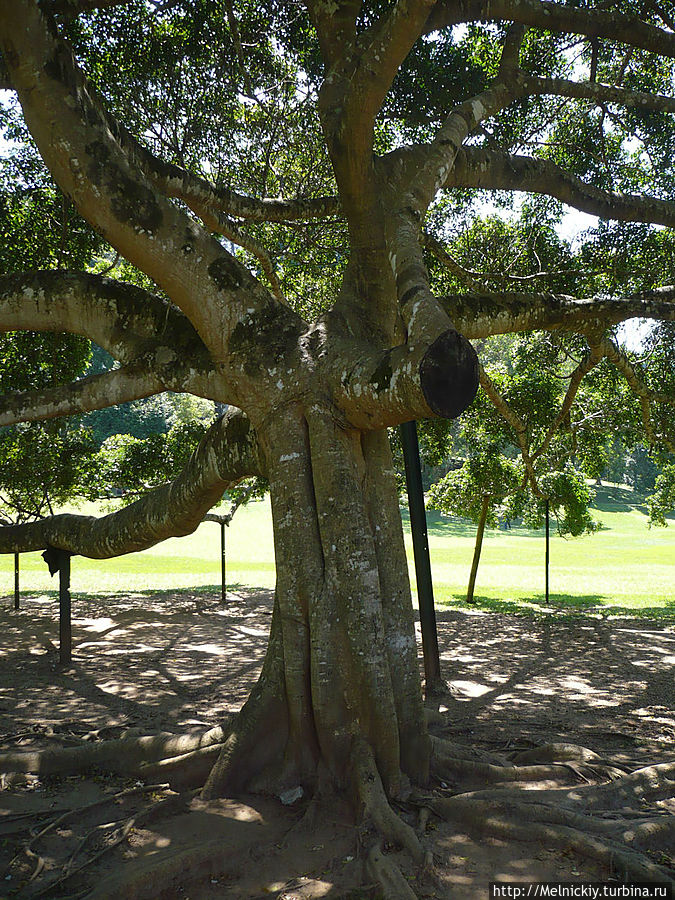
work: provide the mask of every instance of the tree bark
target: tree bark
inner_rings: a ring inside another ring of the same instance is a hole
[[[490,494],[484,494],[477,529],[475,545],[466,598],[468,603],[474,603],[474,591],[476,579],[482,548],[485,525],[489,509],[490,498]]]
[[[386,432],[365,434],[338,426],[330,409],[315,403],[309,410],[298,404],[260,431],[271,489],[277,571],[276,600],[272,633],[260,682],[242,711],[204,789],[205,798],[252,786],[277,792],[298,786],[311,793],[323,771],[338,789],[355,788],[351,763],[358,741],[368,743],[387,795],[399,795],[407,777],[424,784],[428,777],[430,746],[424,723],[421,686],[404,544],[396,488]]]

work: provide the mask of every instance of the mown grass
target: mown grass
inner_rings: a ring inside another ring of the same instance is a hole
[[[477,605],[502,611],[543,612],[547,610],[577,614],[585,611],[675,616],[675,526],[666,529],[648,528],[646,512],[630,490],[618,486],[602,487],[597,492],[594,515],[604,526],[597,534],[567,540],[560,538],[552,527],[549,606],[544,603],[544,533],[515,527],[508,531],[487,529],[476,588]],[[74,593],[220,588],[220,527],[206,522],[193,535],[164,542],[143,552],[101,561],[75,557],[72,563],[72,588]],[[227,584],[271,588],[274,584],[274,559],[269,501],[262,501],[240,510],[226,532]],[[460,520],[446,518],[429,511],[429,535],[436,602],[440,605],[462,605],[474,543],[475,527]],[[57,588],[38,552],[21,556],[21,588],[31,592],[51,592]],[[13,589],[13,557],[4,555],[0,559],[0,595],[8,596]],[[413,585],[414,575],[408,518],[403,512]]]

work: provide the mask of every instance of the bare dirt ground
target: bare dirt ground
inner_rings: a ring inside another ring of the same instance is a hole
[[[369,898],[377,895],[364,881],[363,852],[365,836],[351,825],[347,810],[335,805],[309,828],[299,822],[307,805],[304,797],[286,807],[276,798],[247,797],[208,803],[93,770],[80,777],[0,776],[0,898],[47,896],[52,898],[149,896],[197,900],[212,898]],[[73,664],[64,671],[58,664],[58,624],[54,597],[24,597],[18,613],[5,598],[0,609],[0,752],[66,746],[134,733],[202,731],[241,706],[262,665],[271,613],[270,593],[245,589],[229,594],[225,608],[216,593],[158,593],[73,598]],[[570,742],[583,745],[629,769],[672,760],[675,753],[675,624],[641,619],[569,619],[517,617],[489,613],[440,610],[438,616],[443,669],[452,693],[439,706],[447,717],[442,736],[493,751],[527,749],[551,742]],[[424,840],[434,853],[436,878],[422,881],[401,854],[401,864],[419,896],[486,899],[489,881],[610,881],[614,873],[564,850],[491,839],[480,840],[432,817]],[[175,868],[171,889],[152,893],[146,867],[163,857]],[[438,794],[457,792],[459,784],[437,783]],[[668,869],[674,862],[662,849],[654,859]],[[116,888],[122,869],[125,873],[124,888]],[[223,848],[214,861],[213,842]]]

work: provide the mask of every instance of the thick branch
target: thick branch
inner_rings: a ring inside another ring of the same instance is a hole
[[[228,335],[249,310],[269,304],[269,294],[221,245],[153,187],[125,146],[125,136],[81,74],[68,47],[56,37],[42,17],[36,4],[25,0],[1,0],[0,9],[3,54],[30,129],[44,159],[63,191],[71,197],[80,212],[119,252],[153,278],[192,321],[216,360],[224,362]]]
[[[64,514],[27,524],[0,528],[0,553],[37,550],[51,546],[92,558],[107,558],[145,549],[169,537],[186,535],[194,531],[210,508],[217,503],[226,489],[244,477],[261,473],[256,435],[247,417],[239,410],[233,408],[211,427],[181,474],[171,483],[155,489],[131,505],[101,518]]]
[[[451,295],[439,299],[460,331],[471,339],[485,338],[491,335],[534,330],[562,330],[593,334],[632,318],[645,318],[666,321],[675,321],[675,288],[669,287],[646,292],[624,299],[578,299],[567,295],[546,293],[500,293]]]
[[[350,361],[343,357],[334,381],[335,400],[352,425],[368,430],[379,429],[415,419],[437,416],[452,418],[459,416],[473,400],[478,387],[478,360],[474,349],[464,337],[447,325],[430,341],[411,342],[382,352],[367,351]],[[447,317],[441,310],[441,315],[447,324]]]
[[[408,331],[408,341],[433,341],[452,325],[432,294],[422,251],[420,230],[424,215],[455,163],[457,155],[464,141],[480,122],[502,109],[513,100],[518,56],[523,37],[522,29],[512,28],[508,32],[503,51],[499,75],[489,88],[452,110],[430,145],[414,148],[412,153],[399,156],[397,160],[405,187],[393,208],[388,221],[388,244],[390,248],[390,261],[396,280],[396,288],[402,317]]]
[[[675,98],[663,95],[632,90],[593,81],[579,82],[558,78],[547,78],[525,75],[518,78],[524,92],[528,94],[547,94],[589,100],[599,103],[613,103],[627,107],[666,112],[675,113]]]
[[[166,389],[164,384],[153,373],[142,366],[131,365],[101,374],[80,379],[70,384],[57,386],[40,391],[29,391],[0,395],[0,427],[27,421],[33,421],[87,412],[150,396]]]
[[[402,63],[419,37],[436,0],[397,0],[387,16],[368,33],[368,45],[358,62],[358,67],[354,73],[349,100],[361,104],[359,115],[371,125],[375,115],[380,108]],[[359,39],[362,44],[364,36]]]
[[[373,162],[374,123],[376,115],[402,62],[419,36],[433,0],[398,0],[377,22],[344,47],[335,58],[320,91],[319,103],[322,125],[339,189],[341,203],[349,228],[354,277],[361,300],[372,327],[391,338],[395,327],[396,311],[391,272],[388,266],[382,191]],[[313,3],[314,15],[320,37],[333,20],[332,4]],[[348,315],[348,304],[341,304]],[[328,43],[324,34],[322,47]]]
[[[675,226],[675,203],[651,197],[637,196],[613,193],[590,185],[548,160],[507,154],[483,149],[466,147],[459,152],[454,166],[445,183],[445,187],[467,187],[498,190],[518,190],[549,195],[579,210],[604,219],[645,222],[670,226]]]
[[[347,45],[353,41],[356,35],[356,21],[361,4],[361,0],[336,0],[336,2],[323,2],[323,0],[309,0],[307,4],[320,44],[323,58],[328,68],[336,63]]]
[[[338,215],[340,210],[339,198],[332,196],[283,200],[277,199],[258,199],[241,194],[227,187],[214,185],[200,176],[157,158],[131,137],[127,136],[128,145],[133,145],[138,161],[148,177],[166,196],[181,199],[201,218],[208,213],[221,212],[227,215],[258,222],[282,222],[326,218]]]
[[[129,363],[162,345],[167,345],[183,355],[189,353],[194,367],[210,365],[207,350],[188,319],[175,307],[144,289],[100,275],[60,270],[44,270],[0,276],[0,331],[22,330],[68,332],[82,334],[98,344],[123,363]]]
[[[619,12],[597,9],[581,9],[544,0],[442,0],[435,7],[426,24],[426,33],[463,22],[482,20],[486,21],[505,20],[536,28],[609,39],[669,57],[675,57],[675,34],[647,24],[636,16],[629,16]]]

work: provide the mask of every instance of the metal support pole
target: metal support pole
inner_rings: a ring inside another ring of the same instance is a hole
[[[20,610],[20,594],[19,571],[19,553],[15,551],[14,558],[14,610]]]
[[[549,499],[547,497],[545,503],[545,529],[546,539],[545,562],[545,599],[548,604],[549,601],[549,577],[550,555],[550,528],[549,505]]]
[[[71,553],[48,545],[42,556],[48,566],[51,577],[59,571],[59,619],[60,663],[64,665],[69,665],[72,659],[72,634],[71,611],[70,576],[70,563]]]
[[[438,642],[428,541],[427,528],[416,422],[412,421],[400,425],[400,432],[403,449],[414,556],[421,628],[426,688],[427,696],[448,690],[441,676]]]
[[[60,561],[59,574],[59,633],[60,643],[59,648],[61,665],[70,665],[72,658],[72,634],[70,580],[70,554],[64,552]]]
[[[226,545],[225,530],[226,524],[222,521],[220,522],[221,538],[221,574],[222,596],[222,602],[225,603],[226,599]]]

